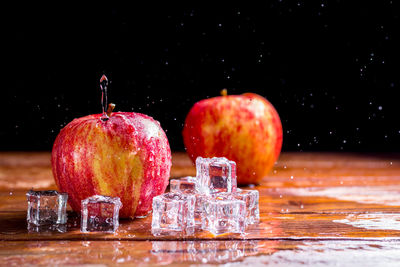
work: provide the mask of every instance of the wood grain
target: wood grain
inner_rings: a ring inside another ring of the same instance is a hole
[[[0,152],[0,241],[0,263],[8,265],[72,265],[100,264],[113,265],[148,265],[171,264],[181,266],[193,263],[220,263],[233,262],[251,264],[255,263],[293,265],[306,264],[315,265],[352,265],[357,258],[365,267],[378,261],[390,264],[400,261],[400,255],[394,252],[400,248],[400,154],[299,153],[283,153],[270,175],[259,185],[249,186],[260,191],[260,202],[261,222],[249,228],[245,235],[231,234],[214,236],[207,232],[199,232],[192,236],[153,236],[150,231],[151,217],[133,220],[121,220],[119,231],[115,234],[88,233],[83,235],[79,230],[79,215],[69,211],[69,219],[65,229],[28,229],[26,222],[26,191],[30,189],[55,189],[50,166],[50,154],[46,152]],[[184,153],[173,153],[172,178],[195,174],[195,167]],[[368,255],[374,255],[373,261]]]

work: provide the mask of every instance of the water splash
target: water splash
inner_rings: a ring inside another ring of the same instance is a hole
[[[101,103],[102,107],[102,111],[103,115],[102,114],[101,120],[105,121],[109,119],[109,118],[106,112],[107,110],[108,101],[107,100],[107,95],[108,83],[109,85],[108,78],[105,76],[107,75],[102,75],[100,79],[100,88],[102,92]]]

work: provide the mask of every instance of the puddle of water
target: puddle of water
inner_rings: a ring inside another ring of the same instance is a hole
[[[243,262],[231,263],[225,265],[227,266],[261,266],[327,266],[374,266],[398,266],[400,259],[400,241],[391,242],[371,241],[322,241],[320,242],[306,242],[292,250],[281,250],[269,255],[253,256],[245,258]]]
[[[304,196],[321,196],[334,198],[342,200],[355,202],[367,204],[380,204],[392,206],[400,206],[400,188],[392,185],[390,186],[379,186],[369,187],[349,186],[321,188],[288,188],[287,192],[295,195]]]
[[[352,214],[343,219],[339,220],[332,220],[336,223],[341,223],[353,226],[354,227],[369,229],[378,230],[400,230],[400,214],[360,214],[356,215]]]

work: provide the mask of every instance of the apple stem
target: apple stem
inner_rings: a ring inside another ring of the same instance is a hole
[[[224,89],[220,91],[221,96],[227,96],[228,94],[227,90],[225,87]]]
[[[112,112],[114,109],[116,105],[112,103],[111,102],[108,106],[107,111],[106,113],[108,117],[110,117],[112,113]]]

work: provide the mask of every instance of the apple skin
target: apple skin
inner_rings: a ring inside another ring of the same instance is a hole
[[[115,197],[120,197],[123,206],[120,211],[120,218],[144,217],[152,210],[152,197],[164,193],[169,181],[171,165],[171,152],[168,140],[159,123],[150,117],[143,114],[130,112],[114,112],[106,122],[101,119],[102,114],[91,115],[75,119],[61,130],[54,143],[52,153],[52,169],[55,181],[60,191],[68,193],[68,201],[73,210],[81,212],[81,200],[97,194]]]
[[[238,184],[258,184],[262,178],[266,177],[272,168],[279,156],[282,145],[282,125],[278,114],[272,104],[263,97],[253,93],[247,93],[240,95],[231,95],[215,97],[202,100],[194,104],[186,118],[183,131],[183,139],[188,154],[194,163],[197,156],[206,157],[225,157],[237,163],[237,176]]]

